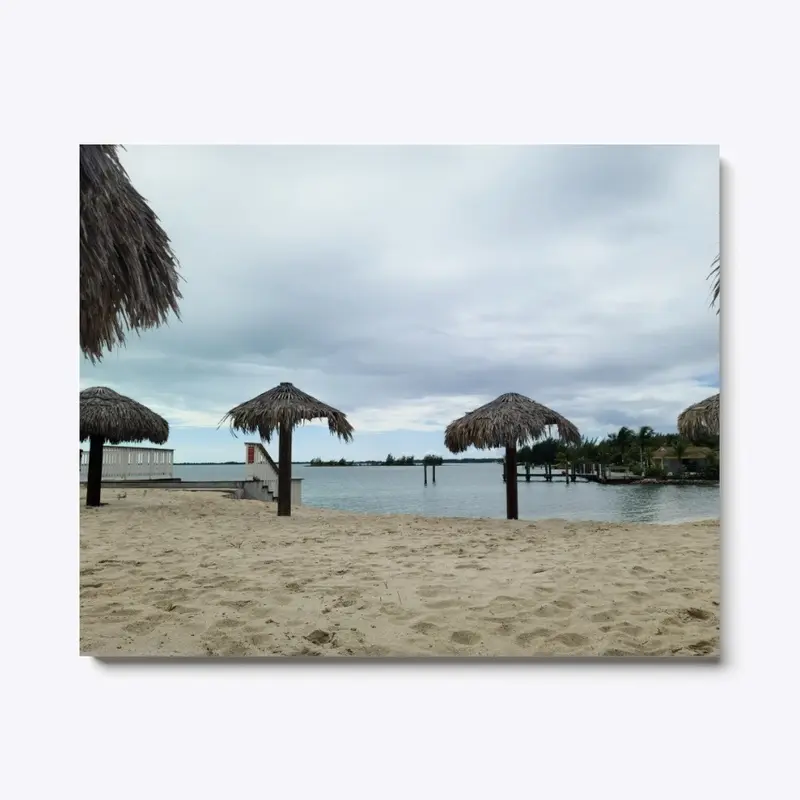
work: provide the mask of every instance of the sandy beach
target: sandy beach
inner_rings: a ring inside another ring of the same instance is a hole
[[[719,656],[720,531],[717,520],[673,525],[621,524],[563,521],[515,521],[366,515],[300,507],[288,518],[277,518],[274,505],[234,499],[221,493],[162,490],[108,490],[103,493],[106,506],[87,510],[81,490],[80,527],[80,654],[95,656],[353,656],[357,657],[490,656]]]

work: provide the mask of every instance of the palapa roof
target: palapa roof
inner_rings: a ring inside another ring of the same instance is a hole
[[[222,418],[220,425],[228,421],[232,431],[237,430],[247,433],[258,433],[263,440],[269,442],[273,432],[285,424],[293,428],[299,424],[316,419],[327,419],[330,433],[348,442],[352,441],[354,429],[347,419],[344,413],[324,403],[300,390],[288,382],[283,382],[276,387],[250,400],[235,407]]]
[[[445,445],[453,453],[464,452],[470,445],[480,449],[489,449],[523,445],[527,442],[541,438],[550,426],[556,426],[560,439],[565,442],[580,443],[580,433],[574,424],[556,412],[522,395],[515,393],[507,393],[450,423],[445,430]]]
[[[169,434],[169,426],[166,420],[143,405],[106,387],[94,387],[80,391],[80,442],[94,435],[101,436],[110,443],[150,441],[156,444],[162,444],[167,441]]]
[[[720,392],[687,408],[679,415],[677,423],[678,431],[681,436],[690,440],[710,435],[714,436],[719,435]]]
[[[80,344],[82,352],[92,361],[102,358],[103,350],[124,343],[126,330],[143,330],[165,323],[171,311],[179,318],[178,263],[167,236],[149,205],[133,186],[119,159],[115,145],[80,145]]]

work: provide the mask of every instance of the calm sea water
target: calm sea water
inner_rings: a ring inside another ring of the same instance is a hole
[[[502,467],[498,464],[445,465],[437,467],[437,484],[432,485],[430,469],[428,486],[423,486],[423,467],[313,467],[294,465],[293,476],[303,478],[303,501],[305,505],[360,512],[414,514],[428,516],[505,518],[505,485],[502,480]],[[720,517],[719,486],[604,486],[579,481],[574,483],[519,482],[519,515],[521,519],[553,518],[623,522],[673,523]],[[184,480],[242,480],[245,475],[245,465],[211,465],[185,466],[175,465],[174,475]]]

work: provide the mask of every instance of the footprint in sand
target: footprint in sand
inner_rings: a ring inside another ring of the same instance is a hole
[[[439,629],[439,626],[433,623],[421,621],[409,627],[413,630],[424,635],[427,635]]]
[[[251,600],[222,600],[218,602],[220,606],[221,605],[239,610],[255,604],[255,601]]]
[[[611,611],[604,611],[593,614],[589,617],[592,622],[610,622],[616,617],[616,613]]]
[[[139,621],[128,624],[122,629],[126,632],[141,635],[150,633],[156,629],[168,616],[164,614],[160,614],[151,616]]]
[[[515,640],[520,647],[527,647],[536,639],[548,637],[554,632],[550,629],[544,628],[539,628],[534,630],[525,632],[517,636]]]
[[[643,627],[627,622],[622,622],[613,627],[613,629],[628,636],[635,638],[641,635],[643,631]]]
[[[225,629],[229,630],[241,627],[246,624],[239,620],[234,619],[226,617],[218,621],[215,626],[216,628]]]
[[[481,636],[473,631],[463,630],[461,631],[457,631],[452,634],[450,638],[455,643],[465,645],[473,645],[479,643],[481,640]]]
[[[586,645],[589,641],[588,637],[575,633],[562,633],[553,637],[552,641],[561,643],[570,647],[578,647]]]
[[[417,589],[417,593],[420,597],[429,598],[438,596],[443,592],[447,592],[448,587],[444,585],[428,585],[426,586],[422,586]]]
[[[546,603],[541,605],[533,612],[535,616],[548,618],[560,616],[563,616],[566,609],[561,608],[554,603]]]
[[[713,615],[709,612],[701,609],[695,608],[687,608],[684,612],[687,616],[695,619],[702,620],[706,620],[710,619]]]
[[[695,643],[688,645],[689,649],[701,655],[707,655],[713,652],[715,648],[715,646],[713,642],[706,640],[702,640]]]
[[[108,612],[108,620],[120,620],[138,616],[142,613],[138,610],[121,608],[123,609],[113,609]]]
[[[441,600],[439,601],[431,602],[427,604],[427,607],[433,609],[442,609],[456,607],[462,604],[457,600]]]
[[[499,623],[494,631],[495,635],[507,636],[511,635],[514,630],[514,626],[509,622],[504,621]]]

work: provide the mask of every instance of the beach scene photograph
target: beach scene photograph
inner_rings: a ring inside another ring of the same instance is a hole
[[[525,659],[571,658],[713,660],[721,656],[720,147],[710,145],[342,146],[341,145],[80,145],[79,654],[94,658]]]

